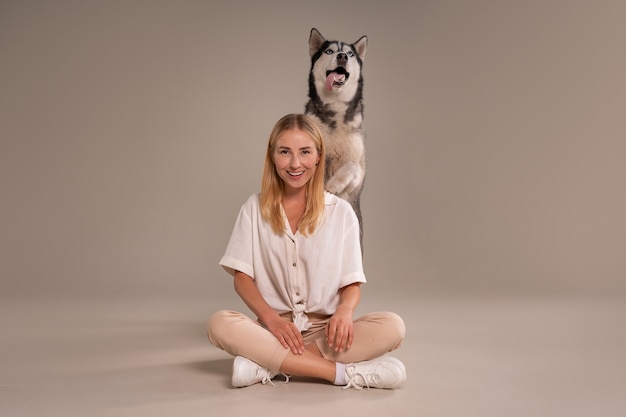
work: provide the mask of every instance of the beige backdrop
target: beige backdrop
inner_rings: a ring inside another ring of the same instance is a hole
[[[0,2],[0,269],[2,294],[63,292],[221,294],[232,290],[218,263],[240,204],[258,188],[264,148],[272,123],[286,112],[302,112],[306,98],[309,61],[307,41],[311,27],[317,27],[326,37],[351,41],[368,34],[369,42],[364,72],[368,161],[367,180],[362,202],[365,222],[365,258],[370,290],[406,291],[623,292],[626,288],[626,194],[624,190],[626,175],[626,46],[625,1],[313,1],[14,1]]]

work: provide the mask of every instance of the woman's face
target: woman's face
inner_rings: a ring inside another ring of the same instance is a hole
[[[286,191],[292,191],[300,189],[305,186],[315,173],[320,159],[314,140],[306,133],[298,129],[292,129],[284,132],[279,136],[275,144],[272,157],[275,166],[279,177],[283,180]]]

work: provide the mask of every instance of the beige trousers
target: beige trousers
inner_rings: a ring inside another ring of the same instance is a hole
[[[341,352],[336,352],[328,347],[325,336],[325,327],[331,316],[309,315],[309,320],[312,325],[309,330],[302,332],[305,345],[315,342],[323,357],[334,362],[351,363],[374,359],[400,347],[405,335],[405,325],[401,317],[391,312],[378,312],[367,314],[354,320],[354,333],[353,344],[349,350]],[[289,353],[289,349],[285,349],[275,337],[262,324],[239,312],[227,310],[223,310],[215,313],[210,319],[207,326],[208,340],[215,346],[234,356],[243,356],[273,371],[278,371],[283,361]],[[283,315],[284,320],[291,320],[291,313]]]

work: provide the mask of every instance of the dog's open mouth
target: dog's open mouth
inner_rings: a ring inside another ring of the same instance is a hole
[[[337,67],[336,69],[327,71],[326,74],[327,78],[326,79],[326,86],[327,90],[332,91],[334,86],[341,86],[345,84],[349,77],[349,73],[345,69],[344,67]]]

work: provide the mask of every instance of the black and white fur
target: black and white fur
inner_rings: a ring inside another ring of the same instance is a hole
[[[312,28],[309,39],[309,51],[311,58],[311,67],[309,75],[309,98],[304,113],[313,118],[322,132],[325,142],[327,155],[326,160],[325,186],[326,190],[348,201],[352,206],[359,220],[362,238],[363,224],[360,203],[360,199],[365,177],[365,133],[363,127],[363,77],[361,72],[367,44],[367,37],[363,36],[352,44],[343,42],[326,40],[317,29]]]

